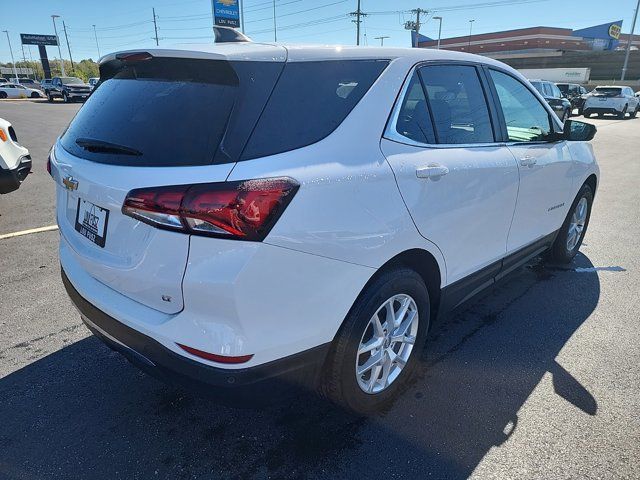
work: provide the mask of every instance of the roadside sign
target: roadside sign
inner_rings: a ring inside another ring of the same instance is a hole
[[[220,26],[232,27],[236,28],[240,27],[239,0],[212,0],[212,7],[214,15],[215,25]]]
[[[14,68],[10,67],[0,67],[0,74],[5,75],[15,75],[16,73],[19,75],[33,75],[34,73],[33,69],[32,68],[28,68],[16,67],[14,72]]]
[[[54,46],[58,45],[57,38],[55,35],[28,34],[27,34],[20,34],[21,40],[22,45],[50,45]]]

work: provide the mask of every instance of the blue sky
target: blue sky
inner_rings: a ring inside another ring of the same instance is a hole
[[[60,0],[53,2],[42,0],[0,0],[0,30],[8,30],[16,60],[23,58],[18,33],[53,34],[51,14],[61,15],[58,20],[59,34],[63,43],[63,56],[68,59],[68,52],[62,31],[62,20],[66,22],[73,60],[98,57],[92,25],[96,25],[101,54],[124,49],[153,46],[152,6],[156,8],[160,46],[211,41],[211,0],[110,0],[106,1]],[[444,17],[442,38],[469,34],[469,19],[474,19],[473,32],[478,33],[541,25],[571,28],[581,28],[601,23],[623,19],[623,33],[630,30],[636,0],[432,0],[361,0],[363,11],[372,13],[364,20],[362,43],[372,45],[380,44],[374,37],[386,36],[385,45],[410,46],[410,35],[402,25],[413,16],[403,12],[419,7],[430,11],[420,33],[437,37],[437,22],[429,18],[435,14]],[[347,14],[355,10],[357,0],[276,0],[278,41],[292,43],[355,43],[355,26]],[[246,33],[257,41],[273,41],[272,0],[244,0]],[[11,61],[5,33],[0,33],[0,61]],[[58,58],[57,47],[48,47],[50,58]],[[35,60],[38,47],[31,47],[31,55]],[[25,55],[28,60],[30,51],[25,46]]]

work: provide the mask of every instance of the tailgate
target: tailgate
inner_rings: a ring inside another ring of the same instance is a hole
[[[118,292],[143,304],[166,313],[178,313],[183,307],[182,282],[189,251],[189,235],[154,228],[121,213],[123,202],[129,190],[143,186],[164,185],[169,178],[172,183],[193,183],[205,178],[225,180],[234,164],[215,165],[196,167],[157,168],[105,165],[73,157],[57,145],[53,165],[57,187],[57,219],[61,234],[75,252],[78,261],[89,275]]]

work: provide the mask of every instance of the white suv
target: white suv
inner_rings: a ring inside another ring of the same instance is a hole
[[[583,108],[583,114],[588,119],[592,114],[596,114],[600,117],[606,114],[612,114],[623,120],[628,113],[630,118],[635,118],[640,109],[640,98],[634,95],[633,91],[630,87],[618,86],[597,86],[589,95],[586,99]]]
[[[256,399],[290,384],[318,387],[329,398],[358,412],[371,412],[387,404],[414,370],[432,321],[548,248],[556,261],[569,262],[580,247],[588,222],[599,173],[589,141],[596,131],[594,126],[570,120],[563,126],[541,96],[515,70],[489,58],[438,50],[337,47],[296,47],[243,43],[179,50],[155,50],[110,54],[100,62],[101,82],[51,151],[50,168],[57,185],[57,213],[63,281],[88,328],[147,372],[229,399]]]

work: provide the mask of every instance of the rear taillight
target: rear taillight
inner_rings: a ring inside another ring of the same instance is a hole
[[[270,178],[257,180],[146,188],[133,190],[127,195],[122,209],[122,213],[158,228],[180,231],[185,233],[225,238],[258,241],[263,240],[293,197],[300,185],[291,178]]]

